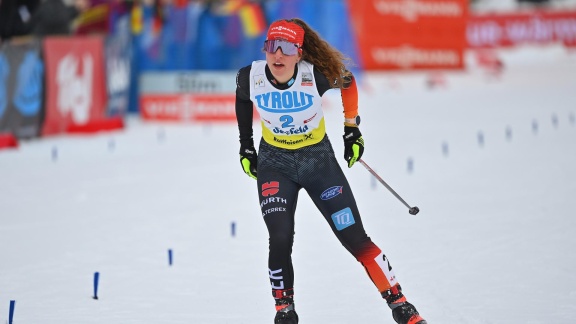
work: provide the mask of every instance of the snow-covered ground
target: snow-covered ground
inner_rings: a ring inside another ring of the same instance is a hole
[[[345,170],[353,187],[368,234],[387,254],[408,297],[431,324],[493,323],[572,323],[576,314],[576,256],[576,108],[576,55],[561,48],[529,48],[501,54],[507,68],[498,77],[475,65],[472,54],[468,71],[441,74],[446,84],[427,88],[428,73],[388,73],[363,76],[360,106],[366,149],[364,159],[410,204],[422,210],[415,217],[360,165]],[[8,321],[9,300],[16,300],[14,324],[164,323],[225,324],[273,323],[274,309],[267,276],[267,232],[260,214],[255,182],[243,174],[239,164],[236,125],[156,124],[130,118],[126,131],[87,136],[57,137],[25,142],[15,151],[0,151],[0,324]],[[360,265],[342,248],[304,191],[298,204],[294,256],[296,275],[296,304],[302,323],[393,323],[390,313]],[[327,98],[327,127],[337,154],[342,155],[341,110],[337,105],[339,94],[333,91]],[[93,300],[93,273],[100,272],[99,300]],[[168,266],[168,248],[174,250],[174,265]],[[231,223],[236,225],[236,236],[231,236]]]

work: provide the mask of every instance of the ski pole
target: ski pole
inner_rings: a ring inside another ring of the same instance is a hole
[[[384,186],[400,201],[408,208],[411,215],[415,215],[419,212],[419,208],[415,206],[413,207],[412,207],[405,202],[382,178],[365,162],[361,159],[357,160]]]

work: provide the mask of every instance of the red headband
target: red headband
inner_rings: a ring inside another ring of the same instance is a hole
[[[268,31],[266,39],[271,40],[282,39],[293,43],[298,45],[300,51],[303,44],[304,38],[304,32],[303,28],[295,23],[282,20],[281,21],[277,21],[271,24]]]

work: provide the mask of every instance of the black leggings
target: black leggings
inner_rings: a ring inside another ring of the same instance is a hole
[[[326,220],[341,243],[366,269],[370,277],[380,291],[388,290],[395,282],[395,278],[386,258],[365,232],[353,194],[346,178],[336,159],[329,140],[326,136],[320,143],[310,146],[294,150],[283,149],[272,146],[261,139],[258,160],[258,187],[261,209],[269,234],[269,273],[272,291],[293,289],[294,277],[291,257],[294,234],[294,219],[299,189],[304,188]]]

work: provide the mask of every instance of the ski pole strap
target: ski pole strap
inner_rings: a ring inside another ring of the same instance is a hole
[[[293,288],[289,288],[291,289],[281,290],[272,289],[272,295],[275,299],[279,299],[287,297],[290,297],[294,295],[294,291]]]

